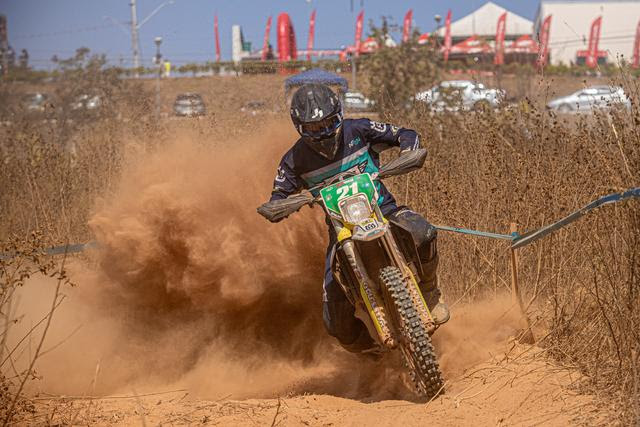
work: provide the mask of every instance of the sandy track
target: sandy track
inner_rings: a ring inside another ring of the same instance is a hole
[[[461,376],[448,384],[446,394],[430,402],[414,402],[398,400],[361,401],[326,395],[307,395],[285,396],[275,399],[252,399],[239,401],[223,397],[217,400],[192,400],[187,392],[179,391],[123,398],[89,400],[57,398],[36,400],[36,418],[26,417],[23,421],[27,423],[122,425],[190,425],[194,424],[247,426],[264,425],[296,426],[301,425],[317,426],[402,425],[527,425],[587,425],[606,424],[608,410],[592,396],[578,394],[574,389],[581,376],[570,370],[551,365],[544,359],[542,351],[536,348],[512,345],[491,361],[473,366]]]
[[[41,377],[27,393],[35,398],[35,414],[22,414],[22,424],[173,425],[200,424],[225,425],[590,425],[607,423],[606,412],[596,398],[575,394],[573,384],[581,378],[574,372],[549,365],[540,350],[513,345],[509,340],[522,326],[509,298],[497,297],[465,306],[452,301],[453,319],[433,337],[447,386],[446,394],[429,403],[411,401],[390,360],[371,372],[368,365],[347,354],[325,333],[320,314],[320,286],[326,234],[319,210],[308,210],[282,224],[268,224],[258,219],[254,209],[269,194],[275,158],[282,152],[293,131],[276,123],[254,138],[208,150],[199,146],[200,133],[185,135],[124,174],[121,187],[109,200],[102,201],[90,223],[102,248],[91,263],[73,265],[70,274],[80,286],[65,290],[66,303],[56,312],[46,347],[56,349],[38,362],[37,371]],[[32,319],[39,320],[50,306],[52,283],[31,284],[22,290],[23,310],[31,312],[13,332],[20,338]],[[117,395],[123,398],[61,398],[62,393],[78,395]],[[238,173],[237,164],[250,165],[250,172]],[[189,392],[163,393],[178,388]],[[256,151],[253,144],[262,144],[263,150]]]

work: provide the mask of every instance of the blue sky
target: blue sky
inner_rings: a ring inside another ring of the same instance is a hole
[[[164,57],[178,65],[188,62],[201,62],[214,59],[213,19],[216,12],[218,16],[223,60],[229,60],[231,55],[231,26],[238,23],[242,26],[245,39],[252,42],[254,48],[261,48],[267,16],[272,15],[275,21],[271,33],[271,43],[275,46],[275,22],[279,13],[286,12],[291,16],[299,48],[306,47],[309,16],[313,8],[317,9],[315,48],[336,48],[353,43],[355,19],[362,2],[365,12],[365,35],[370,18],[379,23],[381,16],[389,16],[400,25],[408,8],[413,8],[414,24],[422,31],[432,31],[435,27],[434,14],[445,15],[450,7],[455,21],[483,4],[486,0],[412,0],[400,1],[378,0],[353,0],[354,8],[352,13],[349,0],[176,0],[161,10],[140,29],[140,43],[144,62],[148,64],[155,51],[154,36],[163,36],[162,50]],[[0,14],[7,15],[9,42],[18,53],[23,47],[29,51],[31,65],[38,68],[50,68],[50,59],[54,54],[64,58],[71,56],[77,47],[86,46],[93,52],[106,54],[111,64],[131,65],[131,36],[115,22],[125,24],[130,20],[129,0],[0,0]],[[498,4],[529,19],[533,19],[539,3],[533,0],[493,0]],[[165,0],[138,0],[138,21],[143,19]]]

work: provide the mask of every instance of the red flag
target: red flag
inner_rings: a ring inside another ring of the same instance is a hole
[[[272,18],[273,17],[269,16],[267,21],[264,39],[262,53],[261,58],[263,61],[267,59],[268,52],[269,48],[269,44],[270,30],[272,22]]]
[[[500,65],[504,63],[504,42],[506,30],[506,21],[507,11],[499,17],[497,24],[495,46],[494,65]]]
[[[355,40],[355,52],[356,56],[359,56],[361,45],[361,41],[363,29],[364,11],[365,10],[362,10],[357,17],[356,25]]]
[[[214,31],[215,39],[216,57],[216,61],[219,62],[221,58],[220,45],[219,37],[218,22],[218,18],[217,13],[214,17]]]
[[[315,18],[316,20],[316,11],[315,8],[312,12],[309,23],[309,34],[307,48],[307,61],[311,61],[311,51],[313,50],[314,42]]]
[[[444,52],[444,62],[447,62],[451,49],[452,44],[451,31],[451,23],[452,13],[450,8],[445,20],[445,29]]]
[[[410,34],[412,21],[412,9],[409,9],[405,16],[404,21],[403,32],[403,36],[402,40],[404,44],[405,43],[409,41]]]
[[[633,67],[637,69],[640,65],[640,20],[638,23],[634,45],[633,60]]]
[[[545,66],[547,62],[549,45],[549,39],[551,20],[552,15],[548,15],[543,22],[540,32],[538,36],[539,40],[539,49],[536,64],[541,68]]]
[[[600,35],[602,18],[601,16],[594,20],[591,27],[587,53],[586,64],[589,68],[594,68],[597,66],[598,56],[598,47]]]

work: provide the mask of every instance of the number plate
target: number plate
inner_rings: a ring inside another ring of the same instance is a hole
[[[375,198],[377,198],[377,193],[373,182],[369,174],[367,173],[358,175],[324,188],[319,192],[327,210],[340,216],[340,212],[338,206],[338,202],[348,197],[361,193],[365,194],[370,203]]]
[[[354,227],[352,238],[355,240],[366,241],[370,241],[378,238],[388,231],[388,225],[382,222],[379,222],[372,218],[370,218],[361,222]]]

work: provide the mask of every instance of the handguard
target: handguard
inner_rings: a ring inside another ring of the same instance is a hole
[[[381,167],[377,177],[380,179],[392,176],[400,175],[422,168],[427,156],[427,151],[424,147],[419,149],[406,151],[402,153],[396,158],[387,163]]]
[[[267,202],[257,208],[257,212],[271,222],[277,222],[285,218],[291,214],[297,211],[305,205],[313,202],[314,198],[310,193],[301,193],[292,195],[284,199],[280,199]]]

